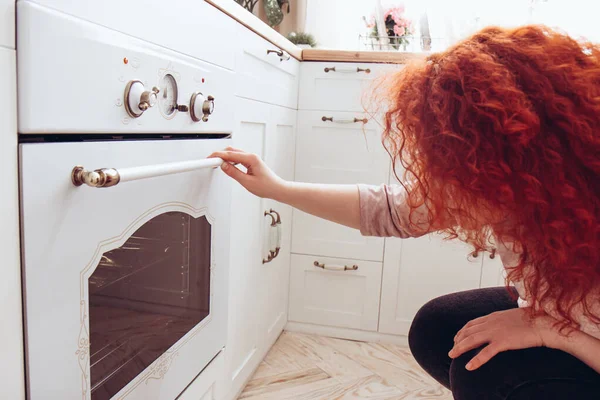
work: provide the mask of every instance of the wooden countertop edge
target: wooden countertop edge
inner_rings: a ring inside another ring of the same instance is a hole
[[[425,59],[426,54],[418,53],[394,52],[345,51],[341,50],[308,49],[304,49],[302,53],[302,61],[325,62],[346,62],[369,63],[380,63],[405,64],[412,61]]]
[[[302,60],[302,49],[292,43],[283,36],[274,30],[254,15],[249,12],[233,0],[204,0],[237,21],[244,26],[271,43],[288,53],[297,60]]]

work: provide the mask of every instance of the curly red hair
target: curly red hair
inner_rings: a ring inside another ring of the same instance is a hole
[[[477,250],[491,249],[490,233],[522,254],[520,263],[509,271],[509,281],[522,280],[536,312],[541,305],[551,301],[565,325],[575,321],[572,311],[581,305],[587,315],[597,322],[599,316],[593,313],[589,294],[597,290],[600,280],[600,47],[584,41],[579,41],[543,26],[526,26],[515,29],[486,28],[444,52],[429,56],[427,60],[407,66],[394,76],[387,94],[384,130],[384,144],[391,155],[405,170],[404,179],[411,182],[407,200],[413,209],[424,204],[428,207],[431,226],[474,245]]]

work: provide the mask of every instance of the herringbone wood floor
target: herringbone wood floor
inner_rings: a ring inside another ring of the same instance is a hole
[[[239,399],[254,400],[335,400],[339,399],[418,400],[452,400],[451,394],[426,374],[418,365],[406,347],[393,345],[359,342],[296,333],[284,332],[263,361],[241,395]]]

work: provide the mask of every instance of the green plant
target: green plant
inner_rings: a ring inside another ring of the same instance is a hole
[[[252,13],[254,9],[258,2],[258,0],[235,0],[235,1],[247,10]]]
[[[314,48],[317,44],[315,39],[314,36],[308,33],[300,32],[290,32],[292,33],[288,34],[287,39],[294,44],[298,45],[299,44],[304,44],[309,45]]]

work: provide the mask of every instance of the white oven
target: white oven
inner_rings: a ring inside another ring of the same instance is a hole
[[[219,167],[221,159],[207,159],[208,155],[229,145],[233,124],[233,95],[231,71],[25,0],[18,4],[19,109],[22,236],[28,396],[33,399],[175,399],[226,345],[227,325],[230,183]]]

